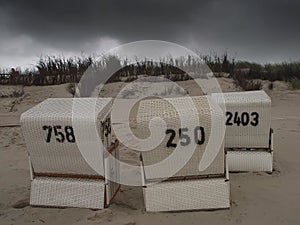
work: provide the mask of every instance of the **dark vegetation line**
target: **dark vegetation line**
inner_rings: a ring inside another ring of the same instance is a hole
[[[26,86],[33,85],[54,85],[66,83],[78,83],[84,73],[90,65],[96,66],[102,73],[110,72],[107,68],[111,66],[122,68],[118,71],[107,81],[114,82],[122,81],[129,82],[136,79],[138,75],[146,74],[153,76],[164,75],[165,77],[174,81],[181,81],[190,79],[189,75],[184,72],[184,68],[188,66],[191,68],[199,66],[200,62],[191,57],[175,59],[169,58],[162,59],[160,63],[155,63],[151,61],[144,60],[135,64],[131,64],[125,59],[121,59],[115,56],[109,56],[98,61],[91,57],[71,58],[49,56],[45,57],[41,57],[34,69],[23,72],[12,69],[9,71],[2,70],[0,73],[0,84],[5,85],[22,85]],[[226,53],[221,56],[199,56],[214,73],[216,77],[220,77],[225,76],[233,78],[237,84],[245,90],[257,90],[262,88],[261,82],[254,79],[259,79],[272,81],[285,81],[290,83],[293,88],[300,88],[300,62],[286,62],[274,64],[267,64],[263,65],[245,61],[237,61]]]

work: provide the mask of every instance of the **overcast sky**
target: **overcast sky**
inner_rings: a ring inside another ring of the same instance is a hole
[[[116,0],[105,1],[95,0],[78,1],[74,0],[61,1],[55,0],[48,1],[34,0],[0,0],[0,67],[15,67],[19,65],[25,67],[34,64],[41,55],[61,55],[68,56],[94,53],[98,54],[120,44],[134,41],[154,39],[174,42],[194,50],[196,49],[204,54],[212,51],[221,53],[225,51],[239,59],[245,59],[262,63],[271,62],[300,60],[300,1],[294,0],[287,1],[271,0],[265,1],[261,0],[241,1],[224,0],[188,1],[157,0],[147,1],[136,0],[132,1]]]

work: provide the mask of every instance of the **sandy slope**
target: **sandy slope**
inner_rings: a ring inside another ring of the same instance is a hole
[[[138,224],[238,224],[300,224],[300,217],[299,213],[300,205],[300,153],[299,149],[300,131],[300,91],[287,91],[283,84],[276,84],[273,91],[269,91],[272,101],[272,125],[275,131],[275,170],[273,174],[259,173],[251,173],[231,174],[231,208],[227,210],[172,213],[146,213],[143,208],[143,204],[141,188],[123,186],[109,209],[94,211],[87,209],[60,209],[34,208],[29,206],[29,189],[30,185],[26,147],[22,137],[20,127],[0,127],[0,163],[1,167],[0,174],[0,224],[125,224],[129,225]],[[71,97],[65,90],[65,85],[45,87],[25,87],[23,96],[14,98],[1,98],[0,125],[11,124],[18,124],[19,117],[22,112],[48,97]],[[226,91],[237,90],[234,84],[230,79],[220,78],[221,87]],[[133,160],[136,156],[129,152],[122,155],[128,161]],[[181,84],[187,86],[193,93],[193,87],[188,84]],[[5,89],[0,86],[1,92]],[[110,86],[107,91],[112,90]],[[275,88],[280,86],[280,90]]]

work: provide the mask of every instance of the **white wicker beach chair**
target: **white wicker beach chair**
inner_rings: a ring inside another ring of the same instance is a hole
[[[212,94],[212,98],[218,103],[223,105],[222,100],[225,100],[226,110],[226,125],[225,146],[227,154],[227,158],[230,171],[263,171],[272,172],[273,166],[273,133],[271,129],[271,98],[263,91],[251,91],[247,92],[237,92],[218,94]]]
[[[110,176],[112,170],[118,176],[119,172],[117,167],[110,165],[110,160],[104,155],[109,153],[105,150],[108,150],[118,159],[118,143],[112,144],[110,130],[110,114],[112,99],[78,98],[74,99],[68,98],[58,98],[56,99],[48,99],[25,112],[21,116],[21,123],[23,135],[25,139],[30,160],[30,167],[32,174],[30,204],[36,206],[59,207],[75,207],[96,208],[100,209],[105,207],[110,201],[118,189],[119,185],[113,182],[108,181],[105,177]],[[93,159],[92,163],[96,167],[98,171],[96,171],[89,165],[79,149],[79,147],[85,147],[86,156]],[[94,140],[95,136],[100,137],[100,139]],[[94,109],[93,113],[90,113],[89,109]],[[101,147],[106,148],[101,151]]]
[[[141,101],[139,107],[137,118],[137,130],[140,138],[146,138],[150,136],[149,126],[150,120],[153,127],[157,127],[162,126],[162,122],[153,118],[160,117],[165,121],[167,130],[174,130],[174,138],[170,140],[171,136],[163,132],[165,137],[157,147],[150,151],[141,152],[141,160],[142,177],[144,185],[143,192],[146,211],[178,211],[229,208],[230,206],[229,179],[224,158],[224,149],[223,140],[220,141],[220,146],[215,150],[216,154],[214,159],[210,165],[203,171],[199,171],[199,165],[200,161],[203,157],[207,144],[208,140],[213,137],[211,134],[211,126],[215,126],[215,130],[221,131],[224,126],[223,111],[205,95],[200,97],[192,97],[191,99],[194,104],[195,108],[191,107],[188,98],[153,99]],[[202,141],[195,145],[195,150],[185,165],[170,177],[162,181],[161,178],[166,178],[165,170],[175,171],[181,160],[182,155],[175,157],[164,165],[163,170],[158,167],[150,168],[146,167],[173,156],[175,147],[181,146],[180,152],[189,151],[184,144],[193,142],[195,136],[201,140],[201,135],[206,135]],[[184,137],[178,130],[183,128],[180,119],[183,118],[186,130]],[[195,127],[200,127],[205,131],[200,135],[194,135]],[[174,104],[180,111],[179,113],[173,106]],[[210,120],[215,119],[215,124]],[[209,152],[207,154],[214,154]]]

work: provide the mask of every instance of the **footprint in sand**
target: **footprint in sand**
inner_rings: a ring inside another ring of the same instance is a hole
[[[108,221],[108,222],[112,221],[113,217],[113,212],[109,209],[103,209],[97,212],[93,215],[89,217],[88,216],[88,220],[93,221]]]
[[[21,200],[20,200],[13,204],[12,207],[16,209],[21,209],[26,207],[29,206],[29,199],[23,199]]]

